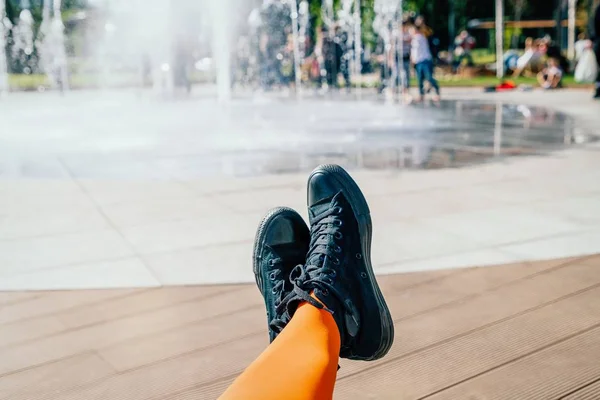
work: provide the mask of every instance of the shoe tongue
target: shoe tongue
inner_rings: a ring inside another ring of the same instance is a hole
[[[270,246],[274,253],[276,253],[281,259],[286,260],[293,260],[295,264],[297,261],[301,261],[305,254],[302,248],[296,243],[284,243],[280,244],[276,244]]]
[[[309,208],[309,216],[311,220],[331,208],[336,201],[342,193],[340,190],[336,195],[332,197],[328,197],[320,200],[314,204]]]

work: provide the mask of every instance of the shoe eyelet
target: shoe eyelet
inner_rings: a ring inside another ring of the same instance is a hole
[[[341,227],[343,225],[343,221],[339,220],[334,220],[333,224],[338,227]]]
[[[337,266],[338,265],[340,265],[340,260],[338,258],[334,258],[333,260],[333,264]]]
[[[335,232],[334,237],[339,240],[342,239],[343,235],[342,233],[338,231],[339,232]]]
[[[275,264],[273,259],[272,259],[268,261],[268,265],[271,267],[273,267]]]
[[[275,272],[273,272],[269,274],[269,279],[273,281],[274,279],[275,281]]]
[[[274,287],[271,291],[272,294],[275,295],[277,294],[277,291]]]
[[[336,248],[335,246],[334,250],[336,253],[341,253],[342,251],[341,247],[336,245]]]
[[[367,277],[367,276],[366,272],[361,272],[360,276],[362,277],[360,278],[366,279]]]
[[[333,269],[330,273],[331,277],[335,278],[337,276],[337,272],[334,270]]]
[[[322,290],[322,294],[325,296],[329,296],[329,291],[327,289],[323,289],[325,290]]]
[[[363,256],[359,253],[357,253],[355,257],[360,260],[362,257]]]
[[[334,213],[337,214],[341,214],[343,210],[343,208],[339,206],[336,206],[334,209]]]

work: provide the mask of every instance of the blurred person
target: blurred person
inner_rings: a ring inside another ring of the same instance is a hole
[[[237,82],[243,86],[246,86],[250,84],[251,76],[251,47],[250,38],[245,35],[241,35],[238,39],[236,47],[232,55],[232,66],[233,70],[232,73],[234,77],[232,80],[232,88]]]
[[[253,255],[253,270],[257,285],[265,301],[270,344],[246,369],[221,396],[221,400],[238,399],[252,399],[269,400],[292,399],[303,400],[332,398],[340,358],[367,361],[375,361],[385,356],[393,344],[394,334],[393,320],[374,275],[370,258],[372,224],[369,209],[363,194],[352,178],[339,166],[327,165],[318,167],[310,176],[308,182],[308,209],[310,229],[296,211],[288,208],[277,208],[270,211],[260,224],[256,236]]]
[[[375,56],[374,58],[376,62],[379,66],[379,72],[380,78],[378,90],[379,95],[384,92],[384,90],[390,85],[389,79],[391,75],[392,70],[391,69],[392,60],[390,56],[388,47],[389,45],[383,34],[379,34],[377,40],[377,44],[374,52]]]
[[[318,27],[316,31],[316,40],[314,46],[313,53],[311,57],[311,61],[310,74],[312,80],[316,85],[317,87],[321,88],[323,84],[324,75],[325,75],[324,65],[323,46],[325,33],[323,27]]]
[[[261,77],[261,81],[263,88],[267,90],[271,88],[275,85],[280,85],[285,82],[285,78],[282,72],[285,48],[287,43],[288,35],[288,31],[290,31],[291,18],[290,16],[291,12],[288,6],[282,2],[267,0],[263,4],[260,10],[260,41]]]
[[[540,85],[543,89],[555,89],[561,86],[561,84],[563,73],[558,60],[554,58],[548,58],[548,66],[541,71],[538,75],[538,81]]]
[[[504,67],[506,72],[507,70],[507,73],[513,73],[515,72],[517,68],[518,60],[520,57],[519,53],[515,50],[511,49],[506,52],[505,52],[503,57],[504,61]]]
[[[398,81],[398,86],[402,86],[402,93],[406,101],[410,101],[410,83],[411,75],[410,71],[411,67],[411,46],[412,38],[410,32],[410,27],[414,24],[408,19],[404,19],[402,25],[398,39],[402,41],[402,53],[397,55],[396,65]]]
[[[545,53],[548,58],[554,58],[558,63],[563,72],[569,72],[570,68],[570,64],[567,58],[563,54],[560,46],[547,35],[547,36],[542,39],[546,45],[547,49]]]
[[[431,88],[435,90],[435,95],[434,100],[439,102],[440,92],[439,86],[433,75],[434,73],[434,66],[432,56],[427,39],[421,32],[419,26],[414,25],[409,28],[409,32],[412,38],[411,41],[411,60],[415,67],[417,74],[419,90],[419,96],[418,101],[422,101],[425,94],[425,90],[424,85],[425,81],[429,82]]]
[[[600,5],[598,5],[594,14],[593,21],[590,17],[590,32],[592,32],[591,38],[594,44],[594,50],[596,55],[597,63],[600,66]],[[600,68],[598,74],[596,81],[596,85],[594,99],[600,99]]]
[[[188,45],[183,38],[179,38],[174,45],[173,74],[175,88],[176,87],[186,88],[187,93],[190,93],[192,87],[189,70],[191,65],[193,62],[192,55]]]
[[[590,41],[585,33],[580,33],[578,36],[578,40],[576,41],[574,46],[575,50],[575,61],[579,61],[583,53],[586,49],[590,47]]]
[[[528,68],[532,70],[532,71],[536,71],[541,62],[542,57],[541,42],[540,40],[535,40],[530,37],[525,40],[525,51],[523,55],[517,59],[517,66],[513,74],[513,77],[518,77]]]
[[[343,49],[340,43],[339,37],[336,37],[337,27],[333,32],[325,27],[322,31],[323,33],[323,40],[322,49],[325,72],[325,79],[329,88],[339,88],[338,75],[341,71],[343,53]]]
[[[414,20],[414,24],[421,32],[427,39],[429,46],[430,51],[432,55],[432,59],[435,66],[438,60],[439,48],[440,41],[435,35],[435,33],[432,28],[427,25],[425,19],[423,15],[417,15]]]
[[[348,32],[340,27],[337,26],[335,39],[338,44],[341,51],[340,58],[340,71],[344,80],[345,89],[350,90],[351,88],[351,64],[353,52],[352,42],[350,40]]]
[[[471,68],[474,64],[471,52],[475,46],[475,38],[470,35],[467,30],[464,30],[459,33],[455,39],[454,44],[454,55],[453,72],[456,73],[464,60],[467,60],[469,68],[470,66]]]
[[[585,40],[583,49],[581,50],[574,73],[575,82],[586,83],[595,83],[598,76],[599,68],[596,55],[593,48],[593,43],[589,40]]]
[[[433,36],[433,31],[426,23],[425,19],[423,15],[419,15],[415,17],[414,21],[414,25],[418,28],[422,35],[426,37],[428,39]]]
[[[285,47],[281,50],[280,71],[283,86],[289,86],[295,82],[295,75],[294,52],[294,48],[293,37],[291,33],[287,37],[287,41]]]

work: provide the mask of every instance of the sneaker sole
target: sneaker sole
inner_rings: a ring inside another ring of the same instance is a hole
[[[335,165],[321,165],[310,174],[309,181],[316,173],[325,173],[331,176],[340,186],[344,194],[351,204],[354,213],[357,219],[361,238],[361,244],[367,271],[373,291],[375,295],[378,307],[381,317],[381,328],[382,336],[379,349],[370,358],[352,358],[367,361],[373,361],[381,358],[387,354],[393,344],[394,338],[394,327],[392,318],[390,312],[376,279],[371,261],[372,222],[368,205],[362,192],[356,183],[352,178],[342,167]]]

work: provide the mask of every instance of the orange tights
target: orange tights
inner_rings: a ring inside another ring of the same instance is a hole
[[[336,324],[331,314],[303,302],[298,308],[290,322],[276,339],[233,383],[221,397],[220,400],[239,399],[279,400],[284,399],[288,400],[332,399],[337,370],[340,347],[340,335]]]

